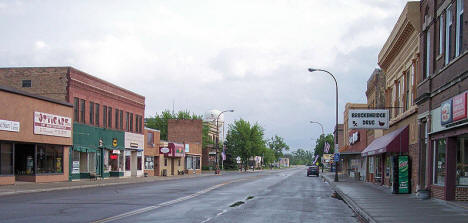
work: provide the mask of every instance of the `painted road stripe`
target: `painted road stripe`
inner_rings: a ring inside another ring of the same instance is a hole
[[[194,198],[201,195],[209,192],[215,189],[231,183],[243,181],[253,177],[248,177],[250,178],[245,178],[237,180],[225,182],[220,184],[218,184],[203,190],[190,195],[189,195],[165,202],[158,204],[159,205],[149,206],[144,208],[138,209],[118,215],[111,217],[106,218],[99,220],[93,222],[95,223],[102,223],[109,222],[125,218],[131,216],[137,215],[146,212],[158,209],[159,208],[171,205],[190,199]]]

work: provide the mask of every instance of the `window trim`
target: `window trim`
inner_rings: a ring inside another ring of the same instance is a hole
[[[463,0],[457,0],[456,5],[457,9],[456,10],[456,17],[457,15],[456,22],[456,32],[455,51],[455,57],[459,56],[461,54],[461,50],[463,45],[462,43],[463,33],[463,19],[460,19],[460,17],[463,17],[464,11],[464,5]]]
[[[444,51],[444,19],[444,14],[441,14],[439,18],[439,55],[442,55]]]

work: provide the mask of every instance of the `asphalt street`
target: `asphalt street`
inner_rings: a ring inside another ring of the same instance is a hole
[[[276,171],[269,171],[242,173],[227,173],[220,176],[213,176],[179,179],[147,183],[91,188],[6,196],[0,197],[0,222],[155,222],[358,222],[350,208],[340,200],[331,197],[332,190],[329,185],[317,177],[306,177],[306,168],[298,168]]]

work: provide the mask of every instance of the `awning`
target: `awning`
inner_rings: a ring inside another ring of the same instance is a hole
[[[390,133],[376,139],[369,145],[366,148],[361,154],[363,156],[367,156],[390,152],[400,153],[401,152],[408,152],[409,138],[409,129],[407,125],[394,131]]]
[[[73,148],[74,151],[83,152],[96,152],[96,148],[92,148],[85,146],[78,145],[74,145]]]

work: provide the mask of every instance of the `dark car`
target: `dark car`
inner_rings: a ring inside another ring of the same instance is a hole
[[[319,176],[319,167],[317,166],[310,166],[309,168],[308,166],[307,172],[307,176],[314,175]]]

